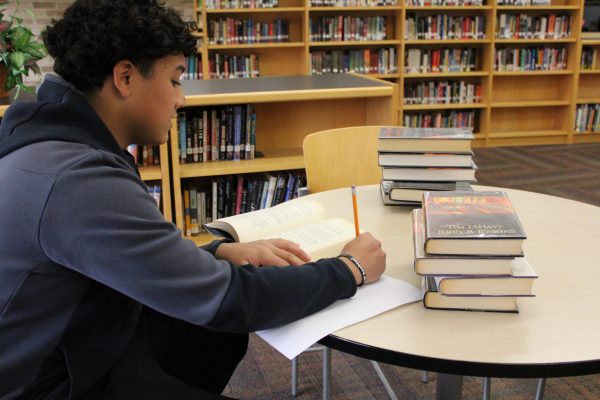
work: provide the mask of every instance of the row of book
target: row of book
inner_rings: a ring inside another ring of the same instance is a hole
[[[159,207],[161,206],[161,195],[162,189],[161,185],[157,184],[148,184],[147,186],[147,190],[150,195],[152,195],[156,202]]]
[[[577,106],[575,120],[575,124],[574,128],[575,132],[581,133],[586,132],[600,132],[600,104],[581,104]]]
[[[397,52],[395,48],[391,47],[389,48],[333,51],[310,51],[311,69],[311,74],[315,75],[352,72],[363,74],[373,73],[374,74],[390,74],[398,72],[397,56]]]
[[[241,20],[233,18],[220,18],[208,21],[208,35],[210,44],[239,44],[287,42],[290,40],[289,21],[285,19],[276,19],[273,21],[264,22],[250,19],[245,19]]]
[[[265,8],[275,8],[279,6],[278,0],[206,0],[206,8],[211,10],[216,9],[242,9]],[[201,4],[198,4],[198,9],[201,9]]]
[[[206,9],[235,9],[239,8],[243,9],[262,8],[275,8],[279,6],[278,0],[206,0]],[[395,6],[399,5],[399,0],[310,0],[310,7],[356,7],[379,6]],[[484,0],[404,0],[405,6],[480,6],[484,5]],[[496,5],[531,6],[551,5],[551,0],[497,0]]]
[[[225,79],[248,78],[252,78],[260,76],[259,67],[259,55],[255,53],[244,55],[230,55],[217,53],[209,57],[209,74],[211,79]]]
[[[177,124],[179,147],[179,163],[208,162],[206,161],[255,159],[256,129],[256,114],[251,104],[234,105],[188,109],[182,109],[177,114]]]
[[[188,236],[196,236],[203,232],[203,225],[212,221],[222,218],[271,207],[297,197],[300,189],[306,186],[306,178],[303,172],[285,171],[284,172],[246,175],[228,175],[212,179],[208,185],[197,184],[193,181],[186,182],[182,194],[182,199],[184,206],[184,233]]]
[[[364,74],[390,74],[398,72],[396,52],[394,48],[376,50],[316,51],[311,52],[311,70],[314,75],[352,72]],[[482,96],[482,85],[478,83],[467,83],[463,81],[430,81],[411,84],[405,84],[404,104],[440,104],[463,103],[480,103]],[[209,61],[209,73],[210,79],[223,79],[252,78],[260,76],[259,59],[259,54],[255,53],[244,55],[230,55],[217,53],[210,56]],[[532,65],[533,59],[527,59],[526,53],[520,53],[521,61],[513,60],[511,65],[497,65],[495,70],[502,71],[540,70],[544,68]],[[201,59],[200,54],[186,59],[187,68],[182,77],[183,80],[203,79]],[[581,69],[596,69],[596,50],[584,49],[581,62]],[[424,67],[424,72],[442,72],[456,68],[443,66],[441,71],[436,62],[434,66]],[[406,72],[413,73],[418,73],[420,67],[412,66],[406,66]]]
[[[399,5],[398,0],[310,0],[310,6],[313,7],[362,7],[387,6],[395,6]]]
[[[552,4],[552,0],[496,0],[496,4],[498,5],[513,6],[545,6],[550,5]]]
[[[158,145],[137,145],[133,144],[128,146],[127,150],[133,157],[136,165],[141,166],[147,166],[160,165],[160,151]]]
[[[407,127],[418,128],[467,128],[474,131],[477,123],[477,116],[475,110],[447,110],[445,111],[417,112],[405,112],[403,118],[403,125]]]
[[[480,103],[482,100],[482,83],[472,83],[461,80],[460,81],[450,80],[442,80],[440,81],[429,81],[409,83],[405,83],[403,100],[405,104],[461,104]]]
[[[465,72],[476,71],[480,65],[478,48],[463,48],[443,48],[439,49],[411,48],[407,50],[405,60],[405,72],[410,73],[452,72]]]
[[[593,47],[588,47],[584,46],[582,49],[581,65],[581,69],[590,70],[598,68],[597,65],[597,49]]]
[[[217,53],[209,55],[209,73],[210,79],[224,79],[247,78],[252,78],[260,76],[259,67],[259,55],[255,53],[244,55],[232,55]],[[199,54],[190,57],[186,57],[186,71],[182,76],[182,80],[186,80],[203,79],[201,55]]]
[[[568,51],[566,47],[553,47],[546,46],[542,47],[530,47],[500,48],[496,49],[494,55],[494,70],[501,72],[528,71],[551,70],[562,70],[566,69]]]
[[[202,62],[201,54],[197,54],[186,58],[186,71],[182,74],[181,79],[184,80],[188,80],[203,79]]]
[[[362,17],[338,15],[339,16],[328,16],[312,17],[309,19],[310,37],[311,42],[332,41],[354,41],[377,40],[387,40],[387,16],[382,16]]]
[[[405,0],[405,6],[422,6],[426,7],[431,6],[480,6],[484,5],[484,0]]]
[[[485,38],[485,17],[481,16],[465,16],[445,14],[419,16],[417,13],[413,15],[407,15],[404,32],[405,39],[410,40],[442,40],[465,39],[469,40]]]
[[[552,14],[548,15],[510,14],[502,13],[497,16],[496,33],[496,38],[503,39],[547,39],[551,38],[555,39],[568,38],[570,35],[570,28],[573,22],[571,15],[562,15]]]
[[[412,211],[414,254],[414,270],[422,279],[424,307],[433,309],[508,312],[518,312],[518,298],[533,296],[533,283],[538,276],[524,255],[523,246],[526,234],[510,201],[504,191],[450,191],[446,192],[426,192],[423,196],[422,207]]]
[[[476,166],[472,159],[471,143],[473,135],[470,129],[438,128],[421,128],[399,127],[397,128],[382,128],[379,133],[378,144],[378,162],[382,169],[381,192],[383,203],[387,205],[420,205],[423,194],[427,191],[470,190],[470,183],[476,182],[475,176]]]

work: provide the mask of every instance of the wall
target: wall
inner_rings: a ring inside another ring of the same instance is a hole
[[[25,20],[27,24],[31,26],[34,33],[38,34],[50,23],[52,19],[60,19],[64,11],[73,1],[71,0],[45,1],[33,0],[22,0],[21,5],[18,6],[17,15]],[[186,21],[194,19],[193,4],[193,0],[165,0],[166,5],[174,8],[180,12]],[[47,73],[52,72],[52,60],[49,58],[41,61],[40,64],[43,73]],[[29,9],[33,11],[36,17],[35,23],[32,19],[23,9]],[[40,77],[29,77],[28,82],[40,81]],[[9,12],[15,12],[16,5],[13,4],[8,6]]]

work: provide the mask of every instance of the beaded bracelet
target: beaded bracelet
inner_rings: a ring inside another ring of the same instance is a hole
[[[341,254],[337,256],[339,258],[341,257],[346,258],[351,261],[352,265],[353,263],[359,271],[360,272],[362,281],[358,284],[357,283],[357,287],[361,286],[366,282],[367,278],[366,273],[363,267],[359,261],[356,258],[349,254]]]

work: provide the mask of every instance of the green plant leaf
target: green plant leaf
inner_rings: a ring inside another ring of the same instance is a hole
[[[8,57],[9,63],[13,65],[14,67],[21,68],[24,64],[27,58],[25,53],[18,51],[13,51]]]
[[[17,26],[12,29],[11,40],[12,38],[12,44],[15,49],[20,50],[29,43],[30,40],[33,35],[31,31],[26,28],[21,26]]]
[[[8,91],[12,89],[16,86],[17,86],[17,81],[15,77],[13,75],[9,74],[6,81],[5,88]]]
[[[6,64],[7,76],[6,89],[10,90],[17,87],[17,94],[22,90],[27,90],[23,80],[29,73],[33,72],[37,75],[41,75],[41,69],[37,62],[47,56],[47,50],[42,42],[35,36],[30,28],[24,22],[23,18],[17,14],[20,11],[25,11],[35,22],[35,15],[32,9],[19,7],[24,0],[0,0],[0,64]],[[7,4],[17,4],[16,11],[12,10],[6,10]]]
[[[45,52],[44,50],[39,48],[41,46],[39,46],[34,43],[31,43],[26,46],[22,48],[22,51],[28,54],[37,61],[38,60],[44,57],[45,57]]]

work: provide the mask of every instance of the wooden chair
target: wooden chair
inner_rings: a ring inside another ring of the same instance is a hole
[[[362,127],[355,127],[339,128],[321,131],[306,136],[303,143],[303,153],[309,192],[313,193],[356,185],[378,184],[381,178],[381,171],[378,165],[377,144],[378,134],[381,127],[377,126],[366,126]],[[331,364],[331,350],[324,346],[314,345],[307,350],[323,350],[323,399],[329,399]],[[397,398],[379,366],[375,361],[370,361],[392,400]],[[292,360],[292,397],[297,396],[297,357]]]
[[[303,151],[309,191],[313,193],[355,185],[364,185],[380,183],[381,171],[378,165],[377,145],[378,133],[381,127],[377,126],[366,126],[364,127],[351,127],[326,130],[310,134],[304,138]]]

